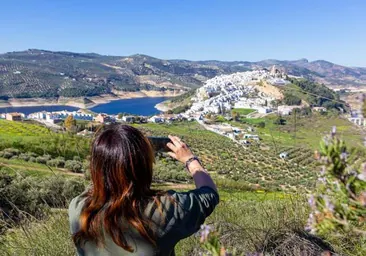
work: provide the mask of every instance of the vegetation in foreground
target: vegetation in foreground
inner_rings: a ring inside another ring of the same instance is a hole
[[[307,224],[309,216],[314,210],[308,203],[304,194],[284,192],[265,192],[265,190],[277,190],[270,187],[267,177],[271,177],[274,181],[282,179],[287,182],[294,182],[294,191],[301,191],[301,184],[307,177],[292,179],[290,171],[296,171],[295,164],[286,175],[273,169],[261,167],[260,163],[267,164],[264,159],[268,158],[271,165],[283,163],[284,168],[289,168],[292,158],[286,162],[274,156],[273,151],[256,147],[248,149],[236,145],[228,139],[202,129],[197,123],[185,123],[166,125],[148,124],[136,125],[146,133],[156,135],[181,134],[184,138],[202,158],[207,167],[212,171],[219,186],[222,201],[216,211],[206,222],[214,231],[216,243],[235,255],[251,253],[264,253],[264,255],[304,255],[299,252],[309,255],[317,255],[325,251],[335,252],[341,255],[364,255],[366,246],[364,241],[350,234],[350,230],[339,228],[330,232],[310,234],[304,228]],[[52,151],[52,144],[45,147],[52,158],[44,162],[40,161],[32,162],[24,159],[24,147],[32,149],[37,147],[27,145],[27,141],[36,141],[38,137],[46,135],[52,137],[54,133],[45,130],[32,138],[24,137],[20,133],[16,136],[9,136],[14,131],[5,129],[7,133],[1,135],[5,142],[20,141],[11,151],[7,148],[0,151],[12,157],[0,159],[1,163],[0,191],[2,212],[1,223],[0,249],[7,255],[74,255],[75,251],[70,238],[68,221],[65,209],[70,199],[81,192],[87,184],[86,180],[73,174],[64,167],[52,167],[46,162],[57,158],[57,151]],[[165,182],[176,181],[180,174],[183,181],[190,181],[182,168],[161,154],[157,154],[155,181],[159,181],[158,186],[163,189],[178,189],[191,187],[191,185],[177,184],[169,185]],[[208,249],[205,243],[201,244],[199,237],[193,236],[179,243],[176,249],[178,255],[199,255]],[[317,170],[312,162],[304,172],[304,175],[312,171],[312,184],[316,184]],[[256,186],[248,180],[259,173],[262,177],[263,185]],[[238,179],[220,171],[236,167]],[[55,134],[57,136],[64,136],[69,143],[79,138],[69,134]],[[331,156],[340,159],[343,152],[332,150]],[[74,145],[65,156],[74,154],[80,149]],[[256,167],[257,173],[243,172]],[[78,159],[71,161],[85,161],[86,157]],[[364,230],[365,226],[357,226],[359,230]],[[319,207],[324,205],[324,201],[320,200]],[[89,140],[85,139],[85,151]],[[249,164],[243,167],[242,162]],[[88,172],[86,167],[82,172]],[[334,196],[329,194],[329,198]]]

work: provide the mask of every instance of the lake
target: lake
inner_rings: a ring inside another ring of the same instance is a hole
[[[147,116],[156,114],[161,112],[154,107],[155,105],[168,99],[167,97],[149,97],[145,98],[123,99],[102,104],[89,109],[92,111],[98,113],[116,114],[121,113],[129,113],[139,115],[143,115]],[[80,109],[75,107],[65,106],[31,106],[29,107],[14,107],[0,108],[0,113],[9,112],[19,112],[23,113],[27,115],[35,112],[46,111],[50,112],[66,110],[69,111],[74,111]]]

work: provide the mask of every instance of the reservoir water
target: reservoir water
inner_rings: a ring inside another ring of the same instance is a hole
[[[144,98],[124,99],[113,101],[90,108],[90,110],[99,113],[115,114],[122,113],[129,113],[139,115],[143,115],[147,116],[159,113],[160,111],[155,108],[155,105],[168,99],[169,98],[163,97],[156,97],[152,98],[148,97],[149,98]],[[31,113],[42,111],[47,111],[49,112],[66,110],[69,111],[74,111],[80,109],[75,107],[65,106],[31,106],[27,107],[14,107],[0,108],[0,113],[11,112],[19,112],[23,113],[27,115]]]

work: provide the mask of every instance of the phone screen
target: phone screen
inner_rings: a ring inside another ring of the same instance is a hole
[[[171,142],[171,140],[167,137],[159,137],[149,136],[148,138],[151,144],[156,152],[167,152],[171,150],[167,147],[167,143]]]

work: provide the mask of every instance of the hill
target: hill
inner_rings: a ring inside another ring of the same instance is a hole
[[[212,61],[164,60],[139,54],[126,57],[118,56],[107,56],[91,53],[56,52],[43,50],[31,49],[25,51],[0,54],[0,99],[17,98],[34,98],[39,97],[43,98],[60,97],[85,97],[106,94],[119,94],[125,92],[148,91],[184,91],[201,86],[204,81],[221,74],[227,74],[262,68],[271,68],[274,64],[280,69],[284,69],[289,75],[301,76],[331,86],[345,87],[366,85],[366,68],[350,68],[323,61],[310,62],[305,59],[293,61],[268,60],[257,62],[238,61],[234,62]]]

